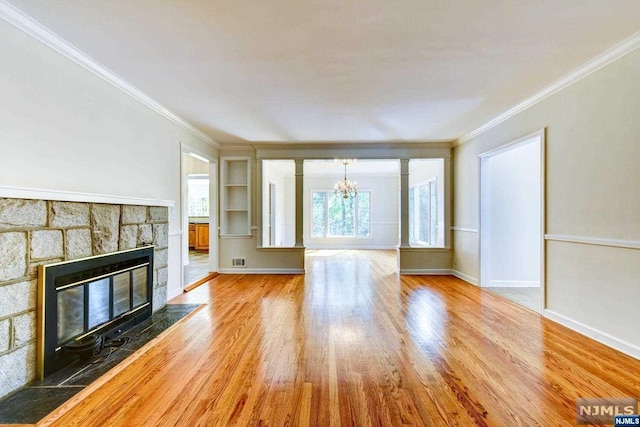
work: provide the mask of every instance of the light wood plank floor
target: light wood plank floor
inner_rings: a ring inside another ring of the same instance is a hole
[[[416,426],[466,425],[495,426],[574,426],[576,397],[640,397],[640,362],[583,337],[507,300],[449,276],[396,276],[395,253],[380,251],[337,252],[313,252],[307,259],[307,276],[222,275],[172,302],[208,303],[130,364],[82,395],[84,399],[60,416],[44,421],[59,426],[141,425],[335,426],[339,425]]]

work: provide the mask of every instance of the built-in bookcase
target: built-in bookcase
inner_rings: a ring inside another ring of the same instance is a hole
[[[221,236],[234,237],[243,237],[251,235],[251,183],[250,160],[248,157],[223,157],[221,160]]]

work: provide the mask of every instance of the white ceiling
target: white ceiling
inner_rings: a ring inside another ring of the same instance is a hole
[[[163,0],[9,0],[15,6],[222,144],[272,142],[377,142],[454,140],[472,131],[640,30],[640,0],[470,0],[466,1],[416,0],[395,1],[383,0],[261,1]]]

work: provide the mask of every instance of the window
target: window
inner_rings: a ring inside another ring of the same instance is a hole
[[[356,197],[346,199],[339,195],[334,194],[333,191],[312,191],[312,237],[316,238],[321,237],[351,237],[366,238],[370,237],[370,232],[371,216],[370,212],[371,200],[371,193],[368,191],[360,191]]]
[[[187,181],[188,189],[188,216],[193,217],[205,217],[209,216],[209,179],[204,177],[194,176],[189,176]]]
[[[435,177],[428,181],[418,185],[409,188],[409,212],[410,221],[409,233],[410,241],[423,245],[430,246],[436,246],[438,243],[438,206],[437,181]]]

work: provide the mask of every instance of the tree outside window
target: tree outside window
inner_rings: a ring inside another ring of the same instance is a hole
[[[355,198],[345,198],[330,191],[312,191],[312,237],[356,237],[365,238],[370,237],[370,225],[371,221],[370,217],[371,193],[368,191],[360,191]]]
[[[312,237],[324,237],[326,234],[326,217],[325,213],[326,207],[326,192],[312,192]]]
[[[193,217],[205,217],[209,216],[209,179],[201,177],[189,177],[187,182],[188,190],[188,216]]]

